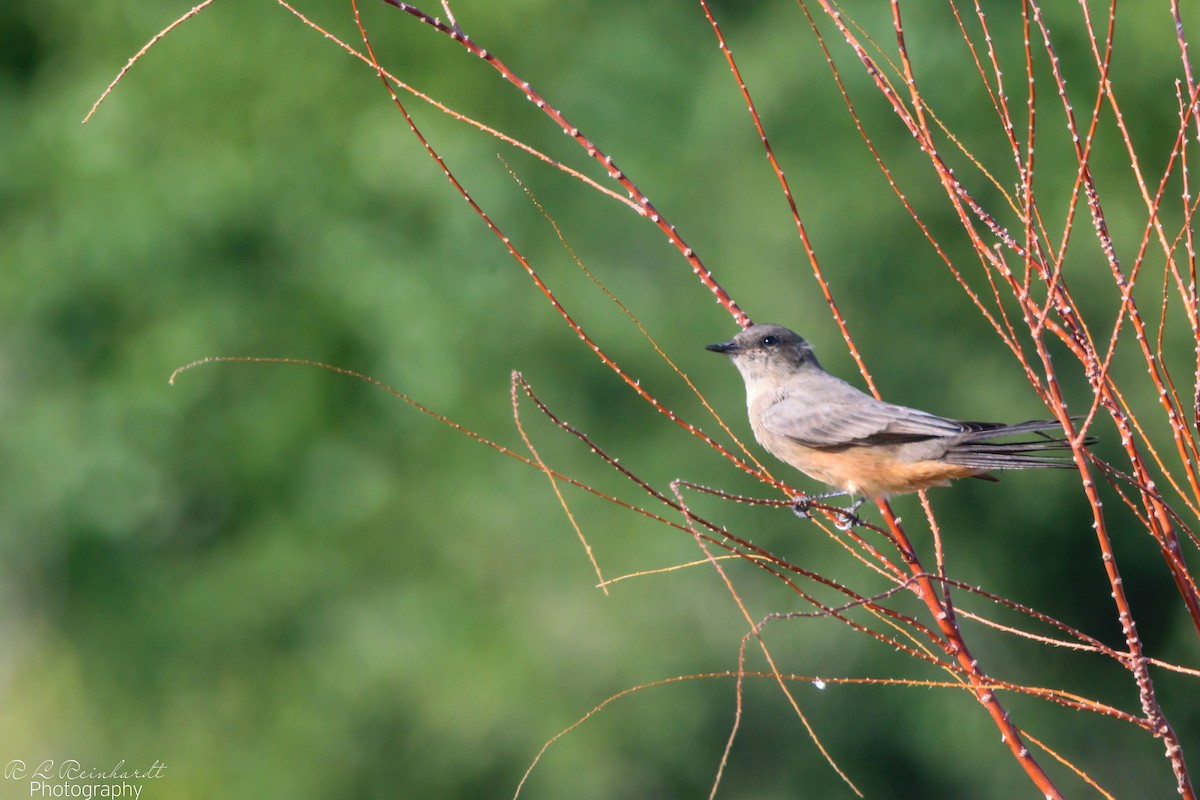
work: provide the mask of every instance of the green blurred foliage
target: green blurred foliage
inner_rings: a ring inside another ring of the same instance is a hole
[[[12,0],[0,6],[0,600],[4,758],[168,764],[145,797],[508,797],[542,744],[613,693],[666,677],[734,668],[745,621],[708,567],[619,582],[606,596],[544,476],[455,432],[372,386],[311,367],[209,364],[166,384],[172,369],[210,354],[309,358],[368,373],[480,433],[524,453],[511,413],[509,371],[520,369],[554,410],[663,491],[676,476],[753,494],[761,488],[641,402],[571,333],[419,146],[372,72],[271,3],[216,3],[151,49],[85,127],[78,122],[127,57],[187,5]],[[692,4],[490,3],[456,2],[459,21],[598,143],[643,188],[753,317],[801,329],[834,373],[855,375],[708,23]],[[1046,412],[891,192],[857,133],[797,6],[716,4],[854,338],[888,398],[965,418],[1033,419]],[[727,337],[734,325],[655,229],[629,209],[411,98],[413,116],[470,191],[607,351],[678,414],[716,433],[700,404],[575,265],[505,166],[535,193],[570,243],[745,438],[740,380],[700,345]],[[1077,481],[1064,472],[936,491],[952,575],[1040,609],[1118,646],[1120,636]],[[984,714],[967,694],[942,690],[797,685],[792,690],[831,754],[869,796],[1013,798],[1033,793]],[[696,797],[707,793],[734,716],[734,683],[717,678],[649,689],[622,698],[551,747],[526,786],[526,797]],[[456,108],[599,177],[575,145],[487,66],[392,7],[362,7],[378,55],[395,74]],[[721,797],[849,797],[771,681],[750,682]],[[934,110],[982,162],[1006,170],[1008,150],[948,13],[931,3],[905,10],[916,71]],[[1159,744],[1121,724],[1006,696],[1018,721],[1122,796],[1166,796],[1173,786]],[[1172,82],[1181,71],[1166,13],[1123,16],[1113,79],[1152,180],[1177,126]],[[911,202],[960,267],[976,276],[974,257],[924,158],[822,19],[859,114]],[[800,674],[945,678],[832,621],[774,622],[767,637],[782,667]],[[1038,685],[1063,687],[1136,711],[1134,685],[1117,667],[964,624],[987,670]],[[1115,501],[1110,504],[1122,569],[1152,655],[1194,657],[1196,641],[1154,548]],[[563,487],[606,577],[699,558],[689,537]],[[885,588],[827,539],[786,512],[736,508],[702,496],[695,507],[769,548],[862,589]],[[1096,171],[1122,258],[1134,256],[1145,212],[1113,128],[1100,132]],[[1048,219],[1061,226],[1073,169],[1056,93],[1041,89],[1038,181]],[[639,503],[629,484],[523,404],[522,420],[548,464]],[[1068,280],[1101,331],[1116,313],[1110,278],[1081,208]],[[1049,15],[1080,111],[1090,108],[1093,77],[1074,10]],[[793,597],[749,566],[728,567],[755,617],[800,608]],[[1163,675],[1160,688],[1185,743],[1195,744],[1199,723],[1190,683]],[[298,7],[352,43],[357,41],[348,3],[308,1]],[[963,155],[945,152],[1004,225],[1016,218]],[[992,4],[993,37],[1012,59],[1021,29],[1004,4]],[[882,3],[849,9],[885,43],[890,20]],[[895,502],[928,548],[915,497]],[[1069,366],[1060,375],[1080,409],[1091,399]],[[1064,786],[1083,797],[1075,778],[1043,756]],[[1143,370],[1128,350],[1117,369]],[[1187,359],[1186,336],[1167,351]]]

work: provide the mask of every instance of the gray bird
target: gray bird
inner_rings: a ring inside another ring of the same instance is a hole
[[[1073,468],[1073,461],[1045,456],[1044,452],[1070,450],[1067,439],[1044,431],[1063,432],[1058,420],[1033,421],[1010,425],[990,422],[964,422],[881,401],[823,370],[805,339],[781,325],[761,324],[748,327],[730,340],[706,348],[729,356],[745,381],[750,424],[758,442],[777,458],[840,491],[798,499],[796,511],[803,515],[809,500],[846,494],[861,497],[846,513],[849,519],[862,502],[949,484],[950,479],[969,477],[997,480],[986,472],[994,469]],[[1020,434],[1032,434],[1036,438],[1006,443],[993,440]]]

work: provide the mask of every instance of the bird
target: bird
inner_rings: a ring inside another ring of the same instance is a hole
[[[866,499],[883,500],[893,496],[949,484],[954,479],[972,477],[995,481],[990,469],[1073,468],[1073,461],[1047,454],[1072,449],[1059,420],[1037,420],[1014,424],[962,421],[882,401],[822,369],[809,343],[786,326],[755,323],[725,342],[705,346],[708,350],[728,355],[745,382],[749,420],[756,440],[775,457],[837,491],[794,498],[793,511],[805,518],[811,501],[846,495],[859,498],[848,508],[839,510],[851,524],[862,523],[854,514]],[[1024,435],[1023,440],[1002,442],[994,440]]]

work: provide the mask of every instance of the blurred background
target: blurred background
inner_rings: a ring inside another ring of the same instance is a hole
[[[606,594],[544,475],[438,423],[376,387],[314,367],[210,364],[166,383],[173,369],[208,355],[314,359],[369,374],[484,436],[524,453],[511,411],[510,371],[520,370],[553,410],[662,491],[677,477],[761,497],[766,491],[642,402],[576,338],[422,150],[372,72],[273,3],[217,3],[167,37],[136,64],[87,126],[79,122],[128,57],[191,4],[10,0],[0,5],[0,690],[2,761],[78,760],[87,767],[167,765],[143,798],[509,797],[543,743],[617,691],[674,676],[734,669],[746,622],[709,566],[619,582]],[[686,4],[460,1],[458,22],[559,108],[637,182],[753,318],[799,329],[831,371],[862,384],[822,298],[739,94],[700,9]],[[1047,412],[894,196],[858,135],[803,15],[795,4],[715,4],[857,344],[887,399],[955,417],[1019,421]],[[408,109],[453,170],[591,335],[667,407],[728,443],[698,400],[578,268],[510,170],[536,195],[580,257],[637,316],[740,436],[748,440],[741,381],[729,364],[702,349],[737,329],[658,231],[623,205],[414,99]],[[1046,612],[1117,647],[1121,639],[1078,479],[1066,473],[1016,475],[934,491],[952,576]],[[1021,797],[1035,794],[976,701],[958,690],[796,684],[796,699],[831,755],[868,797]],[[647,689],[618,700],[551,747],[523,790],[527,798],[705,797],[735,718],[734,682],[712,678]],[[419,89],[601,179],[573,142],[482,62],[399,11],[368,1],[361,10],[381,61]],[[720,797],[851,797],[771,681],[751,681]],[[1126,724],[1006,696],[1016,721],[1120,796],[1166,796],[1175,788],[1160,744]],[[920,7],[906,17],[918,76],[934,110],[1008,188],[1015,184],[1006,145],[951,15]],[[1178,125],[1173,80],[1182,72],[1168,13],[1121,18],[1113,73],[1124,114],[1155,181]],[[833,47],[863,120],[914,206],[959,267],[977,276],[976,259],[923,156],[842,47]],[[1068,689],[1138,713],[1133,681],[1111,664],[963,624],[986,670],[1016,681]],[[767,638],[782,670],[821,676],[947,678],[831,620],[776,623]],[[1109,508],[1127,587],[1151,655],[1194,662],[1197,642],[1155,548],[1114,499]],[[568,488],[563,489],[607,578],[701,558],[689,536]],[[767,548],[867,592],[888,588],[813,526],[783,512],[695,497],[696,509]],[[1094,162],[1122,258],[1134,256],[1146,218],[1119,139],[1103,130]],[[638,503],[651,502],[526,404],[521,418],[544,460],[561,471]],[[1061,226],[1074,173],[1054,88],[1046,83],[1038,100],[1047,217]],[[1072,287],[1102,331],[1117,309],[1111,279],[1083,208],[1068,260]],[[1095,77],[1076,8],[1046,13],[1081,108],[1090,108]],[[739,564],[728,569],[755,617],[807,607],[761,572]],[[1164,703],[1186,746],[1200,731],[1193,684],[1158,675]],[[309,0],[296,6],[348,41],[357,41],[348,3]],[[997,7],[993,32],[1021,92],[1020,21]],[[846,10],[887,42],[888,8],[854,2]],[[914,496],[894,503],[928,557],[930,539]],[[969,187],[1006,225],[1014,223],[1001,198],[976,172]],[[1059,376],[1081,410],[1092,398],[1067,360]],[[1089,796],[1076,777],[1041,755],[1068,795]],[[1188,376],[1189,337],[1167,341]],[[0,797],[27,796],[25,783],[6,779]],[[777,476],[810,490],[813,482],[771,465]],[[1114,368],[1145,374],[1124,352]]]

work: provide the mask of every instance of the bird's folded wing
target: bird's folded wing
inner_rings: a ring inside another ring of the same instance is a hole
[[[961,422],[936,416],[928,413],[867,398],[855,398],[850,402],[807,404],[795,395],[779,399],[761,412],[761,423],[767,431],[809,447],[834,447],[895,444],[952,436],[974,428]]]

